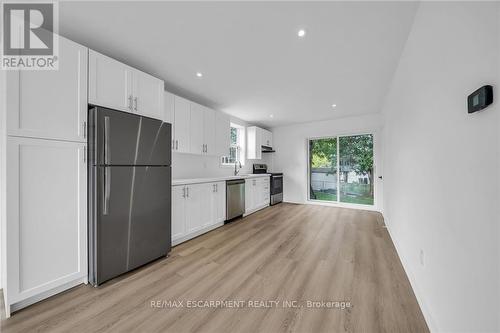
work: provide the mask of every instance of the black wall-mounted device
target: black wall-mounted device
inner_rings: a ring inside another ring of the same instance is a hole
[[[486,85],[478,89],[468,96],[468,114],[473,113],[481,110],[485,108],[493,102],[493,89],[491,85]]]

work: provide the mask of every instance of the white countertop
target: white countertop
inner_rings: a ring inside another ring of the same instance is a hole
[[[269,174],[241,174],[243,175],[231,176],[224,176],[216,177],[202,178],[180,179],[172,179],[172,186],[179,185],[191,184],[202,183],[214,182],[230,180],[237,179],[241,179],[261,177],[268,177],[271,175]]]

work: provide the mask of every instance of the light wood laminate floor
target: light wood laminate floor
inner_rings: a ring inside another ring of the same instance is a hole
[[[170,258],[162,259],[107,283],[98,288],[83,285],[17,312],[10,319],[1,318],[1,332],[28,332],[35,331],[60,332],[253,332],[429,332],[413,292],[379,213],[339,208],[309,205],[296,205],[283,203],[263,210],[173,248]],[[244,308],[187,308],[187,300],[277,301],[275,308],[259,308],[255,306],[272,304],[243,302]],[[330,307],[310,308],[306,301],[339,301],[350,302],[350,307],[336,308],[333,302]],[[183,301],[181,308],[169,307],[168,301]],[[160,301],[163,308],[151,307],[153,301]],[[289,307],[283,307],[284,301],[290,301]]]

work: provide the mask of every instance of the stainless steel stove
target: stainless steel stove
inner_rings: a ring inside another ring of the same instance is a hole
[[[279,203],[283,201],[283,173],[279,173],[267,172],[267,164],[253,164],[253,174],[265,174],[270,173],[270,205],[274,205]]]

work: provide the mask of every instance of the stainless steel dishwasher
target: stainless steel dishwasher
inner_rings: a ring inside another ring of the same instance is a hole
[[[236,217],[244,215],[245,209],[245,179],[236,179],[232,180],[226,180],[226,221],[230,220]]]

